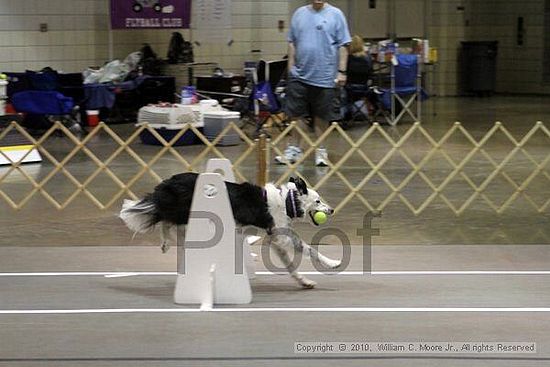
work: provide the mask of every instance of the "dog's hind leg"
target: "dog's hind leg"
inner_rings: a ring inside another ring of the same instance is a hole
[[[286,267],[289,273],[303,288],[310,289],[314,288],[317,283],[305,277],[297,272],[297,265],[292,262],[287,251],[284,246],[279,244],[275,241],[271,241],[272,248],[273,248],[285,267]]]
[[[170,239],[171,235],[170,234],[170,230],[171,226],[167,223],[165,222],[161,222],[161,229],[160,233],[161,239],[161,249],[162,253],[166,253],[170,248]]]
[[[337,260],[331,259],[322,254],[316,249],[306,243],[301,239],[301,244],[302,252],[306,255],[310,257],[311,259],[319,261],[323,266],[329,269],[335,269],[341,265],[341,261]]]

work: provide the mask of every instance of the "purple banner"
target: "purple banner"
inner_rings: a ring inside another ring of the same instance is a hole
[[[191,0],[110,0],[111,14],[111,29],[158,28],[189,28],[191,8]]]

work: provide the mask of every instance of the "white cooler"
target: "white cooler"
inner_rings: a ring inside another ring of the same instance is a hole
[[[203,132],[209,141],[213,141],[232,121],[237,126],[240,118],[240,113],[231,111],[208,111],[203,113],[203,121],[204,127]],[[222,146],[237,145],[240,143],[240,137],[234,129],[230,129],[217,144]]]
[[[6,109],[7,89],[8,81],[6,80],[0,80],[0,116],[4,116],[6,114],[5,107]]]

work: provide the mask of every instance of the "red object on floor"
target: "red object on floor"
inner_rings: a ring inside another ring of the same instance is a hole
[[[99,111],[97,110],[88,110],[86,111],[87,115],[87,120],[88,126],[89,126],[93,127],[98,125],[99,123]]]
[[[16,112],[16,111],[11,103],[7,103],[5,106],[5,113],[8,114],[15,114]]]

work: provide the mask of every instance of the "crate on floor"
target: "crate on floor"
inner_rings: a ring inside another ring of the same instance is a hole
[[[218,135],[232,122],[237,125],[240,118],[240,113],[231,111],[209,111],[203,113],[204,134],[209,141],[215,140]],[[230,129],[220,140],[217,144],[223,146],[236,145],[240,144],[240,136],[234,129]]]

